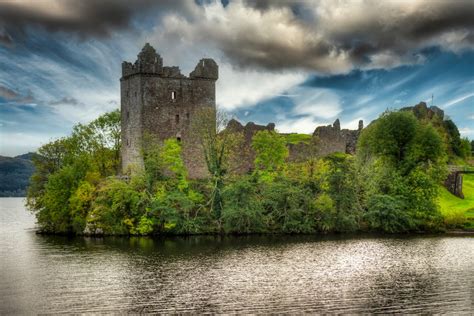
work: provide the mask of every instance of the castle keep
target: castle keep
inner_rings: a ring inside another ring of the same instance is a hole
[[[162,141],[169,138],[175,138],[183,143],[183,158],[189,173],[189,176],[193,178],[205,176],[207,172],[203,157],[197,144],[193,143],[190,133],[190,123],[197,110],[204,107],[215,108],[215,83],[218,78],[218,67],[213,59],[201,59],[188,77],[183,75],[178,67],[164,67],[162,59],[152,46],[147,43],[139,54],[135,63],[123,62],[122,67],[121,89],[122,169],[124,173],[143,168],[142,145],[147,134],[152,135]]]

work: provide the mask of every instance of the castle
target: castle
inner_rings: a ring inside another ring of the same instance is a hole
[[[218,67],[215,61],[211,59],[201,59],[188,77],[183,75],[178,67],[164,67],[162,59],[152,46],[146,43],[134,64],[127,62],[122,63],[121,93],[122,163],[122,169],[124,173],[138,169],[143,168],[142,145],[147,134],[152,135],[162,141],[169,138],[174,138],[183,142],[183,159],[188,170],[190,178],[198,178],[206,176],[207,171],[201,150],[190,135],[190,123],[196,111],[204,107],[210,107],[215,109],[215,83],[218,78]]]
[[[137,57],[136,63],[123,62],[121,84],[122,170],[125,174],[144,167],[142,146],[147,134],[152,135],[160,141],[172,138],[182,141],[182,153],[184,162],[190,178],[202,178],[208,175],[202,151],[193,134],[190,127],[194,116],[200,109],[208,107],[216,109],[215,83],[218,78],[218,66],[213,59],[201,59],[188,77],[183,75],[178,67],[164,67],[162,59],[152,46],[147,43]],[[309,143],[289,144],[290,161],[300,161],[306,159],[311,155],[323,156],[335,152],[355,153],[355,146],[363,124],[360,120],[358,130],[341,129],[338,119],[331,125],[317,127]],[[261,130],[274,130],[276,126],[272,123],[265,126],[255,124],[251,122],[244,126],[232,119],[227,128],[244,134],[244,141],[241,160],[243,165],[239,168],[238,173],[244,173],[253,169],[254,154],[251,148],[251,141],[254,134]]]

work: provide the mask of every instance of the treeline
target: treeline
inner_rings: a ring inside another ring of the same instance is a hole
[[[252,148],[255,152],[255,170],[245,175],[237,175],[239,161],[238,156],[243,136],[224,129],[225,119],[215,113],[210,110],[203,112],[192,127],[201,147],[210,176],[202,180],[190,180],[181,156],[182,144],[172,138],[160,144],[151,138],[143,145],[144,168],[130,177],[119,177],[120,157],[120,113],[116,111],[106,114],[89,124],[75,126],[71,136],[57,140],[41,147],[34,161],[36,168],[28,193],[28,207],[35,212],[42,231],[54,233],[136,235],[222,233],[314,233],[362,231],[403,232],[444,230],[445,223],[436,203],[439,185],[445,178],[450,142],[445,132],[431,123],[419,120],[410,112],[404,111],[384,113],[361,133],[356,157],[338,153],[322,158],[315,155],[302,162],[287,162],[288,151],[285,138],[276,132],[260,131],[253,137]]]

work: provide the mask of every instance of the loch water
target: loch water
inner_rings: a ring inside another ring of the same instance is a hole
[[[0,314],[77,313],[182,313],[325,313],[439,313],[474,314],[474,238],[467,236],[260,236],[228,237],[199,236],[182,238],[98,238],[47,236],[35,234],[35,219],[25,208],[23,198],[0,198]]]

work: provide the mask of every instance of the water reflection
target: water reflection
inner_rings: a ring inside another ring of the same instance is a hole
[[[0,313],[111,312],[154,312],[277,313],[328,312],[332,313],[409,312],[416,313],[473,312],[474,240],[468,237],[367,237],[333,236],[323,238],[311,236],[267,236],[221,237],[208,236],[158,239],[146,238],[75,238],[35,235],[31,229],[32,219],[24,216],[20,201],[10,203],[10,207],[2,207],[2,212],[12,215],[1,217],[0,243],[2,247],[0,293],[1,298]]]

